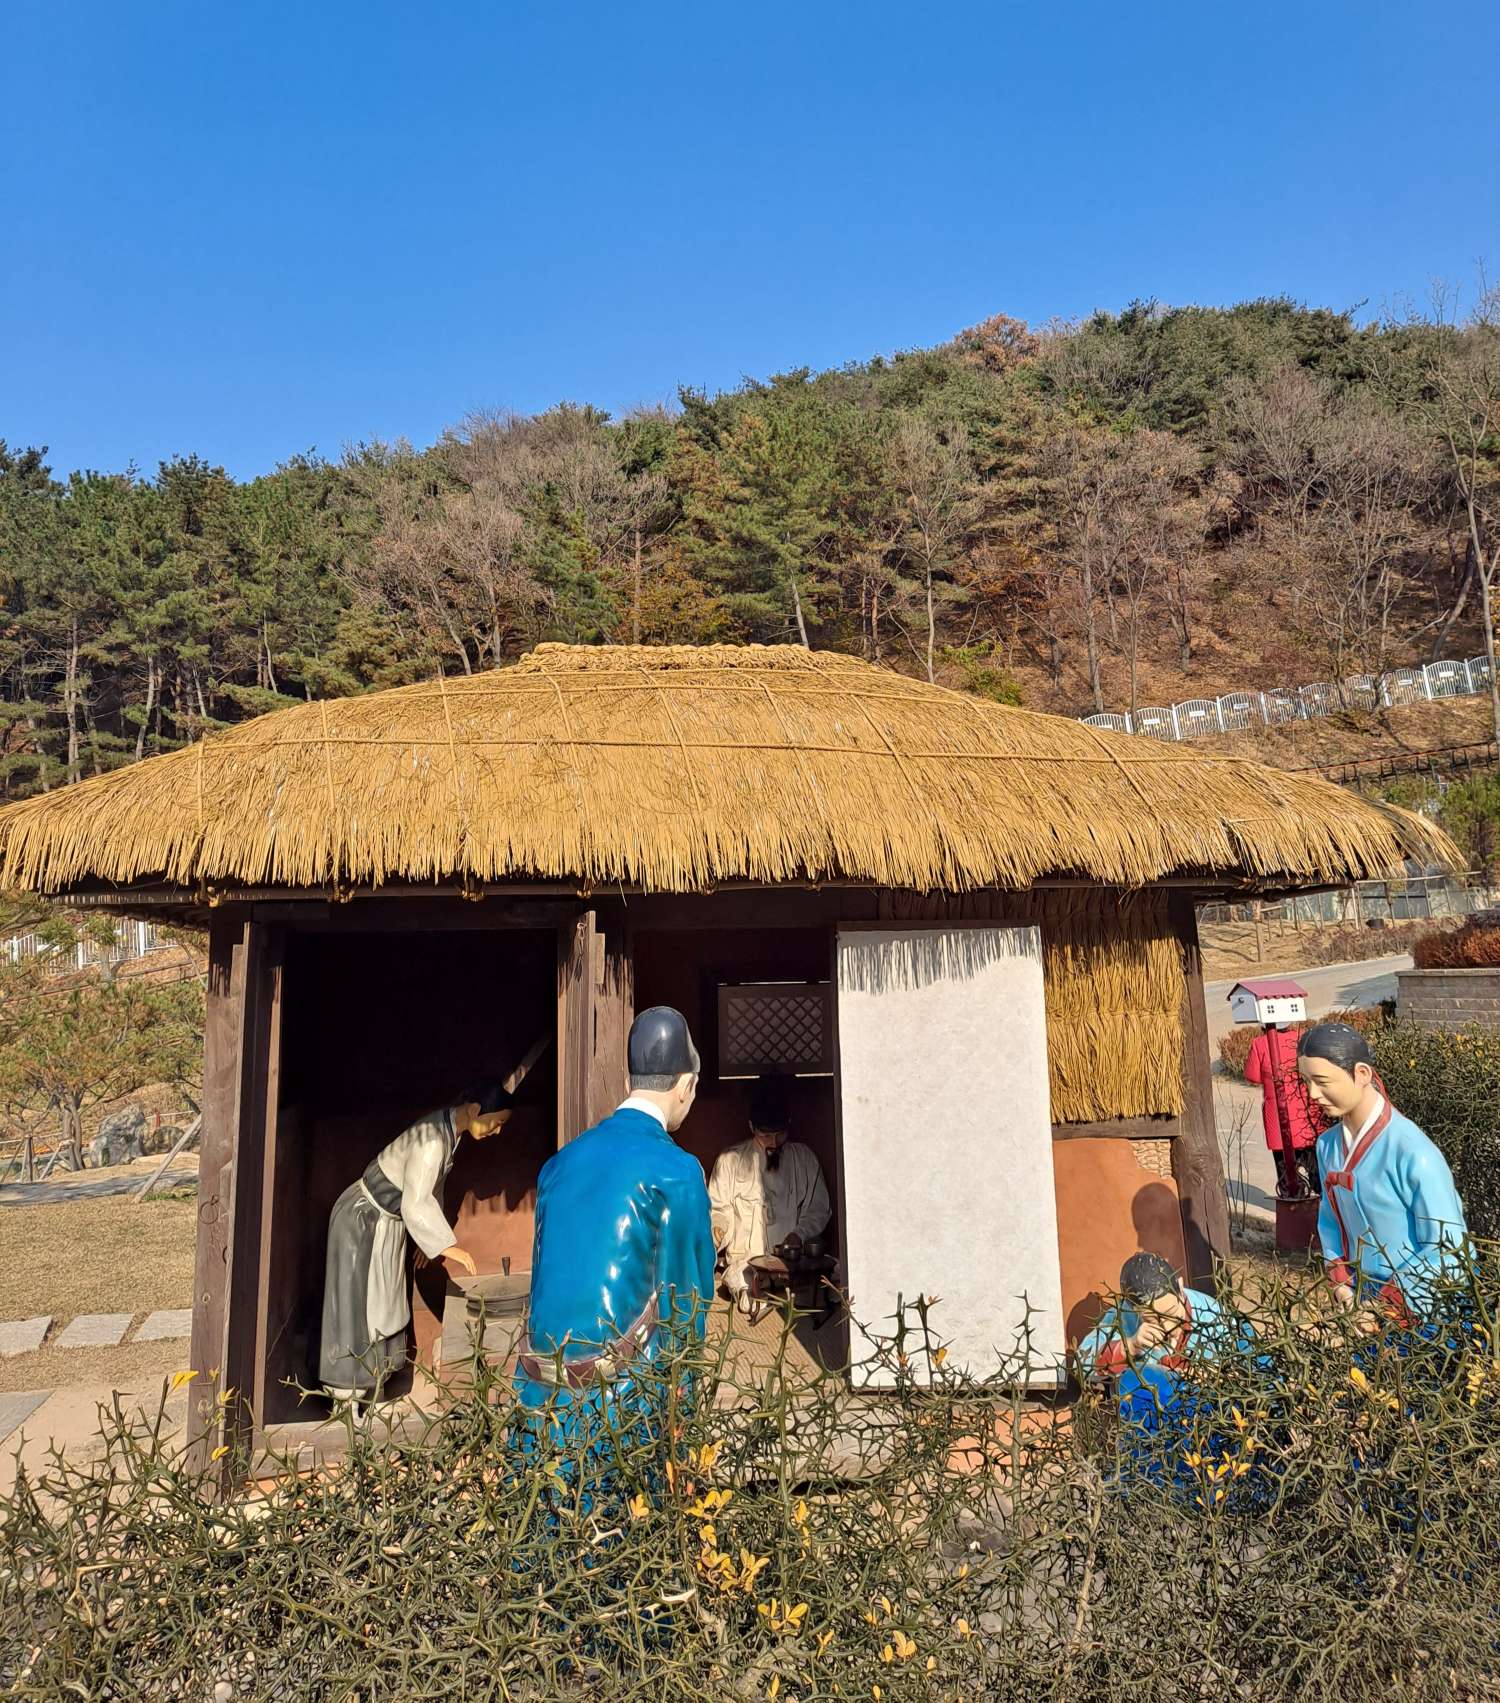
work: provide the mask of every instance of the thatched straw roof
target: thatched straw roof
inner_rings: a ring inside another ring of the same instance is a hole
[[[1131,887],[1183,873],[1290,888],[1400,872],[1403,856],[1449,861],[1453,847],[1417,817],[1367,803],[1331,785],[1231,758],[1106,733],[1060,717],[997,707],[835,654],[790,647],[546,647],[503,670],[287,709],[210,736],[199,744],[0,810],[0,885],[58,893],[98,882],[321,888],[443,881],[561,880],[693,892],[726,881],[848,880],[917,890],[1024,886],[1043,876],[1083,877]]]

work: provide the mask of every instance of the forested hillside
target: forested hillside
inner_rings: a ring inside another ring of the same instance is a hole
[[[1493,293],[1466,319],[1442,313],[1361,327],[1350,315],[1271,299],[1224,310],[1141,305],[1042,333],[999,315],[943,346],[817,374],[801,370],[616,420],[582,402],[534,416],[465,419],[429,448],[363,443],[336,461],[300,456],[245,484],[188,452],[155,471],[54,473],[42,448],[0,448],[1,791],[12,798],[132,761],[286,702],[500,665],[538,642],[755,640],[838,648],[999,699],[1078,714],[1238,687],[1329,678],[1438,654],[1479,655],[1500,551],[1500,339]]]

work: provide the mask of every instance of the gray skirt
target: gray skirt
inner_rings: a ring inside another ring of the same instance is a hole
[[[336,1389],[373,1390],[407,1364],[407,1334],[405,1326],[393,1335],[375,1335],[369,1322],[372,1259],[378,1224],[385,1215],[372,1201],[358,1180],[342,1192],[330,1216],[320,1350],[319,1372],[321,1384]]]

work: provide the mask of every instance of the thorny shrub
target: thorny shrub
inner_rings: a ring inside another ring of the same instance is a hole
[[[920,1301],[879,1354],[887,1390],[870,1394],[785,1352],[755,1377],[735,1373],[732,1340],[651,1370],[648,1422],[623,1422],[588,1451],[518,1446],[518,1411],[489,1375],[404,1443],[351,1424],[343,1468],[215,1506],[155,1425],[113,1414],[97,1461],[54,1460],[0,1504],[0,1688],[26,1698],[315,1699],[866,1699],[1251,1700],[1303,1696],[1441,1698],[1492,1696],[1500,1662],[1500,1274],[1488,1260],[1442,1296],[1443,1326],[1360,1337],[1304,1279],[1269,1277],[1255,1301],[1253,1349],[1192,1370],[1177,1408],[1130,1427],[1098,1396],[1048,1408],[1018,1395],[1019,1360],[984,1382],[957,1373],[936,1330],[943,1308]]]

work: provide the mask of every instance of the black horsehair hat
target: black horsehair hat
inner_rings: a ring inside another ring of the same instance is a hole
[[[640,1013],[633,1022],[628,1039],[628,1068],[631,1079],[670,1079],[671,1083],[684,1074],[698,1076],[701,1065],[700,1057],[692,1041],[688,1025],[681,1013],[668,1006],[654,1006]]]

